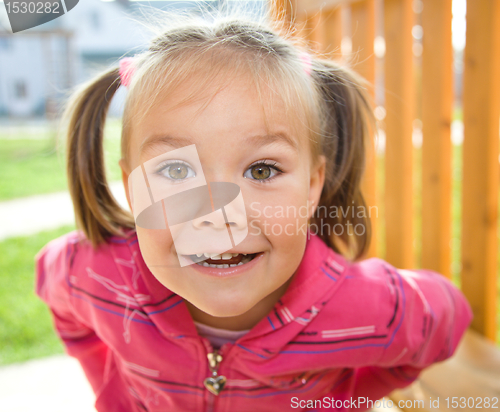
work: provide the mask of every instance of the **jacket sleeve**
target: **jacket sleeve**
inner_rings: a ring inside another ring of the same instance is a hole
[[[386,263],[377,259],[377,263],[382,266],[380,274],[385,279],[387,286],[386,300],[394,304],[396,310],[387,313],[388,323],[387,334],[389,338],[377,364],[356,369],[356,381],[353,398],[364,397],[374,401],[390,393],[393,389],[405,387],[412,383],[423,369],[434,363],[442,361],[452,356],[461,338],[472,320],[472,311],[466,299],[459,289],[443,276],[428,270],[398,270]]]
[[[70,275],[70,260],[75,247],[74,242],[70,242],[71,235],[66,235],[49,243],[36,255],[36,293],[48,306],[51,312],[55,331],[64,344],[67,354],[78,359],[95,393],[100,389],[103,383],[105,366],[108,349],[91,328],[80,321],[71,304],[71,291],[67,280]]]

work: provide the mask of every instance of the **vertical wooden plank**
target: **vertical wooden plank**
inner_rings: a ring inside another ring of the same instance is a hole
[[[343,33],[342,20],[342,10],[341,6],[336,6],[322,12],[323,16],[323,32],[324,43],[323,52],[328,58],[338,60],[342,57],[341,50],[341,45]]]
[[[321,54],[325,46],[324,25],[323,15],[319,10],[310,16],[308,25],[310,30],[309,37],[310,45],[313,50]]]
[[[295,30],[294,35],[299,38],[305,39],[306,35],[305,26],[306,26],[306,22],[304,18],[302,18],[306,16],[303,14],[296,14],[294,18],[294,28]]]
[[[467,2],[467,20],[466,45],[464,57],[464,80],[463,103],[464,132],[463,155],[462,270],[461,276],[462,288],[472,307],[474,314],[472,328],[490,339],[495,340],[496,285],[497,257],[497,212],[499,175],[500,61],[500,2],[496,0],[476,0]]]
[[[362,76],[373,86],[375,79],[375,59],[374,50],[375,28],[375,0],[361,0],[351,3],[351,20],[352,26],[351,31],[352,47],[354,58],[352,65],[353,69]]]
[[[411,32],[413,21],[412,0],[385,0],[384,15],[384,27],[386,46],[385,62],[386,138],[385,163],[385,194],[386,260],[397,267],[410,269],[413,265],[413,221],[412,158],[412,126],[414,101],[412,67],[412,36]]]
[[[315,51],[320,51],[318,46],[321,46],[317,43],[321,42],[321,35],[318,31],[318,24],[320,24],[319,17],[319,13],[313,13],[305,11],[297,14],[295,25],[296,31],[297,36],[305,41],[305,43],[310,50]]]
[[[272,0],[269,4],[269,8],[271,19],[278,28],[283,28],[286,33],[289,30],[293,24],[295,17],[296,4],[295,0]]]
[[[310,36],[311,32],[310,27],[310,21],[306,12],[302,13],[299,13],[296,15],[294,24],[295,28],[295,34],[307,47],[311,47],[311,40]]]
[[[452,40],[451,36],[452,0],[424,0],[422,13],[423,41],[422,68],[422,112],[423,134],[422,159],[422,267],[434,270],[450,278],[451,200],[451,145],[452,87]]]
[[[351,3],[352,41],[352,47],[354,58],[353,65],[353,69],[369,82],[367,87],[373,102],[374,100],[375,70],[374,39],[375,41],[375,0],[364,0]],[[377,256],[377,234],[378,222],[376,210],[378,204],[376,196],[376,154],[374,136],[375,130],[372,130],[371,138],[367,145],[366,162],[366,168],[362,183],[362,189],[367,205],[367,209],[370,214],[372,229],[372,238],[368,252],[366,257],[372,257]]]

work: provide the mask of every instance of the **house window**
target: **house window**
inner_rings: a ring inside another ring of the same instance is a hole
[[[11,47],[11,38],[2,36],[0,36],[0,50],[9,50]]]
[[[14,94],[16,98],[17,99],[22,100],[27,98],[27,87],[25,81],[21,80],[19,80],[15,82],[14,87]]]
[[[97,11],[93,11],[90,16],[90,19],[92,28],[96,29],[97,31],[100,27],[100,17]]]

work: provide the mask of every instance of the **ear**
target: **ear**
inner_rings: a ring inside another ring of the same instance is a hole
[[[127,162],[123,158],[119,160],[119,165],[121,169],[122,173],[122,180],[123,184],[130,210],[132,211],[131,198],[129,191],[128,178],[130,174],[130,171]]]
[[[326,160],[325,156],[321,155],[316,163],[312,168],[311,172],[308,201],[310,206],[308,219],[312,217],[315,211],[318,206],[325,180]]]

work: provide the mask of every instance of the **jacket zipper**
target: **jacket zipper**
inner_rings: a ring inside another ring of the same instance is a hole
[[[214,349],[208,341],[203,337],[203,341],[206,347],[207,351],[208,368],[211,375],[204,379],[203,383],[208,392],[207,412],[213,412],[215,399],[224,388],[226,381],[226,377],[222,375],[219,375],[218,370],[223,359],[222,350],[226,345],[222,345],[221,350]]]

